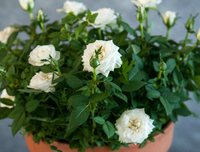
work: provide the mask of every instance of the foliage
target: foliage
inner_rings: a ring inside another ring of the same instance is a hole
[[[57,141],[64,141],[70,144],[70,149],[79,148],[79,152],[90,147],[109,145],[112,150],[117,150],[122,146],[129,146],[118,141],[118,136],[115,132],[115,122],[125,110],[137,108],[145,108],[145,111],[154,121],[155,128],[148,138],[153,141],[152,136],[158,133],[162,132],[163,126],[170,120],[176,123],[179,115],[184,116],[190,116],[192,113],[187,107],[184,102],[189,100],[189,92],[192,91],[199,102],[200,96],[199,92],[200,84],[200,49],[197,42],[194,48],[190,46],[170,40],[163,36],[151,35],[147,32],[148,28],[147,26],[144,31],[144,37],[138,36],[140,29],[134,29],[126,23],[118,15],[118,21],[115,27],[108,26],[103,30],[90,27],[87,21],[81,21],[84,14],[76,16],[71,12],[63,18],[61,22],[57,21],[49,23],[45,19],[44,28],[40,32],[36,32],[38,27],[42,28],[41,23],[33,19],[30,25],[13,25],[19,30],[11,34],[6,44],[0,42],[0,66],[5,67],[6,74],[1,72],[1,84],[0,91],[6,89],[9,95],[15,96],[14,104],[10,99],[0,99],[1,102],[7,105],[14,105],[13,108],[0,107],[0,119],[8,117],[14,120],[11,126],[13,136],[19,131],[21,127],[28,133],[33,133],[35,142],[39,142],[43,138],[46,142]],[[111,72],[107,78],[99,73],[94,81],[92,72],[83,71],[82,58],[83,52],[87,45],[99,39],[106,40],[112,40],[120,48],[121,58],[123,62],[121,67]],[[38,45],[48,45],[53,44],[57,51],[61,52],[61,57],[56,66],[52,65],[46,65],[39,67],[33,66],[28,63],[28,58],[31,51]],[[41,71],[45,73],[58,71],[58,67],[62,75],[53,81],[56,85],[56,91],[47,93],[39,90],[29,89],[27,87],[35,73]],[[92,15],[88,9],[87,19],[94,23],[97,14]],[[28,39],[23,40],[19,38],[19,33],[24,33],[28,35]],[[51,149],[58,150],[53,145]]]

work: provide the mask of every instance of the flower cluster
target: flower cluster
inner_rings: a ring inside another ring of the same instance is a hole
[[[189,92],[193,92],[194,96],[198,101],[200,97],[199,91],[200,87],[200,59],[199,52],[200,31],[194,32],[194,23],[197,16],[190,16],[185,25],[187,32],[184,41],[176,42],[168,38],[171,29],[176,23],[178,17],[176,12],[167,11],[161,15],[167,31],[165,36],[149,34],[148,13],[151,9],[158,11],[155,7],[163,1],[159,0],[132,0],[137,8],[137,16],[139,28],[134,29],[121,19],[121,15],[110,8],[101,8],[95,11],[87,10],[84,4],[72,1],[66,1],[61,9],[57,9],[57,12],[67,14],[60,22],[56,21],[49,23],[43,8],[34,16],[33,12],[34,6],[34,0],[19,0],[22,9],[29,13],[31,25],[27,26],[15,25],[7,27],[0,33],[0,88],[2,92],[0,100],[0,119],[9,118],[14,120],[11,126],[13,136],[22,128],[25,133],[32,133],[35,142],[39,143],[42,138],[48,143],[54,140],[61,140],[70,144],[70,149],[78,148],[81,152],[90,147],[101,146],[108,146],[113,150],[119,150],[121,145],[126,147],[130,144],[140,144],[144,146],[147,140],[153,141],[153,136],[164,131],[162,127],[171,121],[176,122],[179,115],[189,117],[192,113],[183,102],[189,101]],[[193,46],[188,45],[188,34],[196,34],[197,39]],[[29,38],[22,40],[19,33],[25,33]]]

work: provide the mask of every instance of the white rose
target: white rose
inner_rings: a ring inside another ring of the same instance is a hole
[[[23,9],[26,11],[32,10],[33,9],[35,4],[34,1],[35,0],[19,0],[20,5],[22,8]]]
[[[4,98],[9,99],[13,101],[15,100],[15,97],[13,96],[8,95],[7,91],[6,90],[5,88],[2,92],[1,96],[0,97],[0,98]],[[1,107],[5,107],[12,108],[14,106],[9,106],[5,105],[2,103],[0,103]]]
[[[200,29],[199,29],[196,36],[197,36],[198,41],[200,41]]]
[[[132,0],[132,4],[133,2],[136,6],[141,7],[139,6],[150,7],[156,7],[156,5],[161,3],[163,1],[161,0],[139,0],[135,1],[137,0]]]
[[[36,90],[40,90],[46,92],[55,92],[55,87],[53,87],[57,84],[52,84],[52,80],[54,76],[54,80],[55,79],[59,77],[55,74],[51,73],[43,73],[41,70],[39,73],[35,73],[37,74],[33,76],[31,80],[29,86],[28,84],[28,88],[32,88]]]
[[[95,28],[99,28],[104,29],[106,25],[115,25],[117,20],[117,16],[114,11],[113,9],[107,8],[102,8],[96,11],[93,11],[91,12],[92,14],[97,13],[99,14],[97,16],[94,23],[89,23]]]
[[[0,32],[0,42],[5,43],[6,44],[9,37],[13,32],[17,31],[17,29],[9,26],[5,28],[1,31]]]
[[[176,12],[168,11],[162,14],[163,22],[164,22],[166,26],[172,27],[175,23],[176,19]]]
[[[34,50],[30,52],[29,63],[34,66],[43,66],[45,64],[50,64],[50,62],[46,61],[40,61],[44,59],[48,60],[50,55],[53,59],[58,60],[60,59],[60,52],[56,51],[54,46],[52,45],[44,45],[42,46],[38,45]]]
[[[119,135],[119,141],[123,142],[124,143],[130,143],[139,144],[143,142],[148,136],[152,131],[152,130],[154,127],[152,123],[153,123],[153,119],[152,121],[147,114],[146,115],[144,109],[135,109],[133,110],[128,110],[123,113],[122,114],[118,120],[116,120],[116,124],[115,125],[117,129],[116,133]]]
[[[101,51],[98,57],[99,61],[100,61],[100,65],[96,68],[96,73],[98,74],[100,73],[106,76],[107,77],[110,71],[114,71],[114,68],[119,68],[121,65],[122,64],[121,55],[118,51],[119,47],[118,47],[114,44],[112,40],[109,41],[97,40],[93,43],[88,44],[85,50],[84,49],[84,54],[82,57],[82,58],[84,69],[82,70],[86,71],[93,72],[93,68],[90,65],[90,61],[91,57],[95,55],[95,50],[98,50],[102,46]]]
[[[57,9],[57,12],[60,13],[65,13],[67,14],[71,12],[75,15],[77,15],[81,13],[86,12],[87,8],[86,7],[83,3],[76,2],[74,1],[66,1],[63,5],[63,9]]]

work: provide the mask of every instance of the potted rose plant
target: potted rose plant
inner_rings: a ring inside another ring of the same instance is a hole
[[[170,30],[175,24],[178,17],[175,12],[168,12],[160,14],[166,27],[167,36],[149,35],[148,12],[151,8],[155,8],[162,0],[142,1],[133,1],[137,8],[138,28],[134,29],[122,20],[121,16],[109,8],[102,8],[96,11],[87,10],[84,4],[72,1],[66,1],[62,9],[58,9],[58,13],[67,13],[61,22],[55,21],[49,24],[43,9],[39,10],[35,19],[32,12],[34,8],[34,0],[19,0],[21,7],[30,14],[31,25],[15,25],[6,28],[0,32],[0,62],[1,98],[0,119],[7,118],[14,119],[11,128],[13,136],[19,131],[32,139],[36,143],[48,143],[52,150],[60,151],[59,147],[55,146],[54,141],[68,143],[70,149],[76,149],[80,152],[89,149],[108,146],[112,150],[119,150],[121,146],[129,148],[133,144],[139,144],[143,148],[149,139],[152,143],[156,134],[163,133],[164,127],[177,121],[178,115],[185,116],[194,115],[183,102],[189,100],[189,91],[192,91],[197,100],[199,100],[200,74],[199,66],[200,62],[199,51],[200,32],[197,32],[197,42],[192,46],[188,46],[188,35],[194,33],[194,21],[197,16],[190,16],[186,24],[187,33],[184,41],[179,43],[168,39]],[[17,34],[24,33],[28,34],[28,39],[22,40]],[[40,31],[35,30],[39,27]]]

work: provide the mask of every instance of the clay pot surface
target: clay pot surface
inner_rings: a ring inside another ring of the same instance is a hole
[[[173,137],[174,125],[173,121],[172,123],[171,121],[164,129],[165,134],[159,134],[155,136],[154,135],[155,142],[153,142],[147,141],[147,145],[145,147],[141,148],[139,148],[139,145],[129,144],[129,147],[131,148],[121,147],[121,149],[117,152],[167,152],[169,149],[171,145]],[[31,152],[55,152],[49,148],[51,147],[45,142],[40,140],[40,144],[35,143],[33,140],[33,136],[32,134],[30,135],[25,135],[25,138],[27,146],[30,151]],[[56,141],[52,143],[55,146],[60,150],[64,152],[75,152],[79,151],[77,149],[73,149],[73,150],[69,148],[69,144],[65,143],[57,142]],[[84,151],[87,152],[114,152],[108,147],[95,147],[93,150],[90,148]]]

